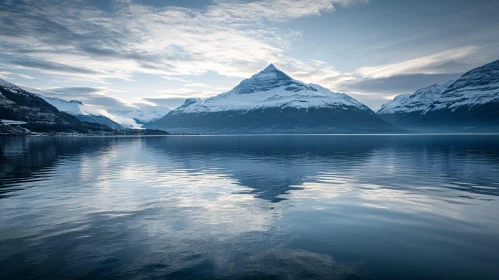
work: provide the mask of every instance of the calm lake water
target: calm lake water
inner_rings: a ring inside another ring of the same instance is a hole
[[[499,279],[499,136],[421,136],[179,136],[142,138],[40,137],[0,139],[0,279],[331,279]]]

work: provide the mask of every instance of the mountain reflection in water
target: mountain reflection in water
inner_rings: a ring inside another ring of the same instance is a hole
[[[275,135],[271,136],[182,136],[137,138],[45,137],[0,139],[0,263],[2,279],[107,278],[228,279],[423,279],[493,279],[499,276],[497,249],[499,245],[499,203],[499,136],[470,135],[424,136],[381,136]]]

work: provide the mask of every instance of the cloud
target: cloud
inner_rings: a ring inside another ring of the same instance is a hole
[[[79,100],[86,104],[98,106],[106,110],[127,110],[131,108],[137,108],[134,104],[125,100],[107,95],[112,91],[106,88],[78,87],[50,88],[43,88],[43,89],[21,86],[22,87],[29,91],[41,94],[45,96],[60,98],[67,100]]]
[[[15,76],[30,80],[36,79],[36,78],[25,74],[21,74],[12,72],[4,71],[0,71],[0,77],[4,78],[5,79],[15,80],[16,78],[11,76]]]
[[[213,96],[231,90],[228,88],[224,88],[202,87],[188,87],[186,84],[186,87],[177,88],[162,90],[158,92],[162,98],[167,97],[178,97],[182,98],[197,97],[204,98]]]
[[[450,50],[397,63],[366,67],[359,68],[356,73],[366,78],[385,78],[399,75],[416,74],[444,74],[450,71],[460,72],[466,69],[462,69],[464,66],[470,68],[469,64],[459,63],[462,59],[467,58],[476,53],[481,49],[475,46],[469,46]],[[461,68],[459,71],[455,70]]]
[[[322,12],[333,11],[334,9],[333,3],[339,1],[323,0],[282,0],[260,1],[244,1],[222,0],[216,1],[217,5],[208,10],[207,15],[210,16],[219,18],[224,21],[231,22],[235,21],[239,22],[268,20],[281,21],[312,15],[320,15]]]
[[[197,75],[212,71],[231,77],[247,77],[270,61],[284,60],[284,47],[300,33],[294,30],[283,32],[269,26],[268,22],[280,22],[334,11],[335,4],[344,6],[361,1],[351,0],[277,0],[239,1],[217,0],[203,10],[167,6],[157,7],[142,5],[132,1],[116,1],[109,5],[112,11],[96,8],[82,0],[72,1],[27,0],[0,2],[0,50],[14,59],[3,62],[9,65],[68,75],[84,75],[93,79],[103,79],[113,77],[128,79],[136,72],[154,74],[170,78],[181,75]]]
[[[158,106],[162,106],[170,108],[176,108],[180,106],[185,102],[186,98],[172,97],[167,97],[165,98],[144,98],[144,100]]]
[[[49,72],[64,73],[68,73],[91,74],[99,74],[99,72],[88,69],[81,68],[62,64],[53,62],[41,61],[32,60],[18,59],[12,59],[6,63],[17,66],[20,66],[24,68],[38,69],[45,70]]]
[[[173,105],[188,97],[207,97],[229,90],[225,88],[214,88],[199,82],[188,81],[184,76],[199,75],[212,72],[228,77],[247,78],[264,67],[270,62],[278,62],[298,78],[304,78],[308,81],[333,86],[351,78],[350,74],[340,73],[323,62],[317,71],[319,61],[314,62],[315,66],[287,56],[286,51],[294,40],[301,36],[301,32],[293,29],[285,30],[274,28],[272,24],[333,12],[336,6],[347,6],[354,3],[366,3],[358,0],[277,0],[238,1],[215,0],[202,9],[162,6],[143,5],[135,1],[108,1],[104,8],[91,5],[82,0],[68,1],[34,0],[0,2],[0,53],[0,63],[11,69],[27,69],[57,75],[59,81],[67,77],[70,81],[106,83],[109,78],[131,80],[136,73],[157,75],[169,80],[186,82],[182,88],[161,91],[161,95],[152,98],[171,98]],[[73,87],[53,93],[72,98],[81,97],[85,103],[94,104],[99,101],[108,104],[103,107],[108,108],[114,99],[103,99],[110,91],[102,90],[85,95]]]
[[[101,92],[106,89],[101,88],[85,87],[67,87],[63,88],[54,88],[48,89],[49,92],[58,93],[68,95],[84,95],[97,93]]]
[[[342,85],[342,90],[349,92],[378,93],[383,92],[389,95],[413,92],[418,89],[451,80],[455,80],[459,78],[462,73],[457,73],[453,74],[421,74],[399,75],[385,78],[363,79],[359,79]]]
[[[190,84],[186,84],[183,86],[187,87],[202,88],[210,88],[210,86],[206,84],[200,83],[188,83]]]

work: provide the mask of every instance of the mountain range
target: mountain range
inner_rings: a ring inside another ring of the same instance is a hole
[[[294,79],[270,64],[265,69],[249,78],[244,80],[232,90],[205,100],[197,98],[187,99],[183,105],[172,111],[162,118],[144,125],[148,128],[164,129],[170,132],[177,133],[183,132],[194,133],[234,134],[239,133],[350,133],[393,132],[400,131],[380,118],[368,107],[346,94],[333,92],[316,84],[307,84]]]
[[[34,93],[16,85],[0,79],[0,135],[24,135],[34,133],[42,133],[57,134],[61,135],[61,133],[103,135],[142,135],[147,134],[160,135],[167,134],[163,131],[142,129],[134,129],[126,128],[114,121],[101,114],[97,109],[75,100],[67,101],[62,99],[43,96],[38,93]]]
[[[105,124],[117,129],[136,128],[141,128],[143,124],[160,118],[167,114],[170,110],[169,108],[145,103],[124,104],[120,106],[105,109],[100,106],[87,104],[79,100],[67,100],[56,97],[61,95],[60,94],[47,90],[42,90],[23,86],[22,88],[29,92],[37,94],[55,107],[62,111],[72,115],[84,121],[90,121]]]
[[[23,128],[29,131],[44,132],[64,132],[89,133],[98,131],[107,132],[113,131],[110,127],[102,124],[83,122],[79,120],[75,117],[66,113],[60,111],[36,94],[27,91],[13,84],[0,80],[0,119],[4,120],[17,121],[21,122]],[[7,130],[6,127],[2,127],[2,131]]]
[[[72,115],[78,119],[87,122],[103,124],[108,126],[114,129],[124,129],[124,126],[112,120],[108,117],[104,115],[97,109],[90,106],[84,104],[80,101],[76,100],[72,100],[68,101],[63,99],[52,97],[48,97],[40,95],[43,99],[61,111]]]
[[[499,132],[499,60],[469,71],[456,80],[433,85],[420,89],[413,93],[400,95],[383,105],[376,114],[365,105],[346,94],[333,92],[316,84],[308,84],[294,79],[271,64],[260,72],[245,80],[229,91],[207,99],[193,98],[187,99],[183,105],[171,111],[163,107],[146,105],[108,112],[97,106],[85,104],[77,100],[66,100],[50,96],[42,91],[33,92],[25,88],[0,80],[0,119],[4,123],[15,124],[22,128],[40,132],[51,131],[86,133],[96,131],[108,131],[139,127],[164,130],[174,133],[224,134],[247,133],[251,134],[274,133],[383,133],[406,132]]]
[[[499,132],[499,60],[498,60],[474,69],[462,75],[459,79],[421,89],[410,95],[400,95],[384,105],[377,113],[383,119],[399,127],[421,132]]]

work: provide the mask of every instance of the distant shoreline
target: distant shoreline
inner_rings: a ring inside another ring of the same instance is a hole
[[[259,137],[288,136],[381,136],[449,136],[465,136],[484,135],[482,136],[491,135],[499,135],[499,132],[495,133],[414,133],[382,134],[379,133],[375,134],[354,134],[356,133],[348,134],[280,134],[176,134],[154,135],[42,135],[16,135],[0,134],[0,137],[56,137],[79,138],[83,138],[87,137],[92,138],[99,138],[103,137],[107,138],[116,137],[122,138],[129,137],[166,137],[175,136],[173,137],[185,136],[194,137],[192,136],[203,137]]]

